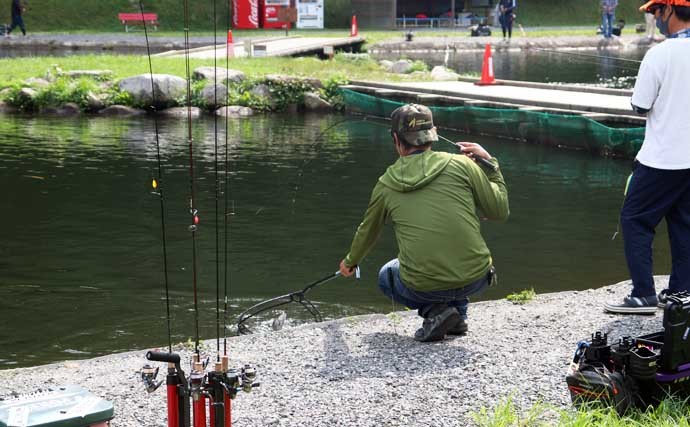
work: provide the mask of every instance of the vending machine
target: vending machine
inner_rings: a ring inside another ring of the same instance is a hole
[[[290,7],[290,0],[261,0],[262,10],[262,16],[263,28],[285,28],[289,23],[280,20],[279,15],[281,9],[286,9]]]
[[[297,0],[297,28],[303,29],[324,29],[324,0]]]
[[[260,7],[259,0],[232,0],[233,10],[233,28],[242,29],[257,29],[260,25]]]

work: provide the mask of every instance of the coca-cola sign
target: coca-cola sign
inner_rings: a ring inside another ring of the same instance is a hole
[[[250,21],[252,25],[256,26],[258,29],[259,23],[259,6],[258,1],[260,0],[250,0],[250,5],[251,9],[249,17],[249,21]]]
[[[235,28],[246,29],[254,29],[259,28],[259,0],[233,0],[233,25]]]

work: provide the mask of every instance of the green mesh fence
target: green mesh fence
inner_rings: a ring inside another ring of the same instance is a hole
[[[644,139],[645,127],[630,128],[620,127],[612,127],[587,117],[517,109],[505,109],[464,106],[449,107],[429,106],[434,114],[434,121],[437,126],[460,130],[469,134],[479,134],[519,140],[535,143],[582,149],[604,155],[613,155],[633,158],[639,150]],[[389,117],[393,111],[404,103],[380,98],[343,88],[342,92],[348,111],[381,117]]]

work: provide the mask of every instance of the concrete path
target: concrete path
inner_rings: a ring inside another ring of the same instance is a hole
[[[364,42],[364,37],[345,37],[341,38],[323,37],[301,37],[284,37],[247,40],[233,45],[233,57],[244,57],[248,56],[259,57],[270,57],[289,56],[309,54],[324,54],[324,50],[328,47],[337,50],[356,47]],[[206,59],[216,57],[225,57],[227,51],[226,46],[209,46],[196,49],[189,54],[191,58]],[[161,54],[163,56],[182,57],[185,53],[181,51],[174,51]]]

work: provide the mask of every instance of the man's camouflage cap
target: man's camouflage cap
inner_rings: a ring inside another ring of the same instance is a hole
[[[423,105],[413,104],[407,104],[395,110],[391,116],[392,123],[391,130],[408,143],[415,146],[419,146],[438,141],[438,136],[433,123],[433,118],[431,110]]]

